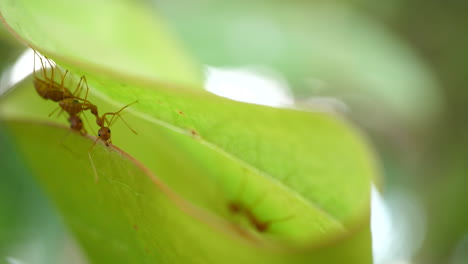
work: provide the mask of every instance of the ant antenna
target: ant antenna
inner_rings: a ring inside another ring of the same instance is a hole
[[[138,100],[137,100],[133,102],[128,104],[120,109],[120,110],[114,113],[107,113],[103,115],[112,114],[113,114],[113,116],[110,121],[109,124],[110,125],[112,124],[114,117],[124,110],[126,108],[138,102]]]
[[[124,109],[138,102],[138,100],[137,100],[133,102],[129,104],[128,104],[120,109],[120,110],[114,113],[106,113],[103,115],[103,119],[106,121],[108,120],[104,117],[107,115],[112,115],[112,117],[110,121],[108,121],[108,126],[112,126],[110,125],[114,124],[112,123],[118,119],[114,119],[116,115],[117,116],[120,117],[120,118],[124,123],[133,133],[138,134],[135,130],[131,128],[128,124],[122,117],[120,114]]]
[[[125,121],[121,115],[122,114],[116,114],[124,123],[134,134],[138,135],[138,132],[131,128],[129,124]],[[118,120],[116,119],[114,120],[113,120],[114,122]],[[109,123],[109,127],[111,124],[111,123]],[[112,118],[111,121],[112,122]]]

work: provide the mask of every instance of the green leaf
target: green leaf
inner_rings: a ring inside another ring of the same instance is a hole
[[[109,71],[116,75],[133,76],[144,80],[175,83],[198,88],[202,81],[200,69],[183,50],[181,45],[147,6],[131,1],[97,1],[87,0],[77,2],[44,0],[38,1],[18,0],[1,0],[0,5],[0,14],[6,22],[9,28],[19,37],[29,45],[45,53],[55,57],[64,56],[78,64],[94,69]]]
[[[57,104],[42,100],[36,95],[30,77],[0,103],[0,116],[5,119],[20,150],[62,212],[92,261],[98,263],[133,262],[140,263],[246,263],[262,261],[269,263],[308,263],[312,261],[335,263],[345,262],[370,263],[369,204],[369,187],[375,171],[372,154],[359,134],[343,120],[326,114],[273,108],[236,102],[198,90],[184,88],[127,75],[123,76],[107,68],[106,56],[95,53],[92,57],[101,68],[82,62],[87,50],[75,47],[74,40],[81,40],[85,35],[73,34],[68,41],[72,47],[58,48],[49,55],[77,73],[86,74],[91,90],[88,99],[99,107],[100,113],[115,111],[123,105],[139,100],[125,111],[124,118],[140,135],[133,135],[121,122],[112,127],[113,142],[132,156],[101,144],[96,145],[90,153],[99,173],[99,182],[95,183],[88,152],[93,140],[37,121],[50,120],[47,116]],[[41,23],[24,24],[17,21],[32,21],[29,13],[20,14],[18,6],[1,4],[0,9],[9,25],[15,24],[22,39],[29,39],[43,51],[61,41],[51,38],[29,37],[26,32],[42,31]],[[81,24],[60,13],[42,8],[52,21],[65,20],[69,26],[80,28]],[[242,203],[251,213],[236,214],[230,209],[233,202]],[[265,231],[258,230],[252,223],[252,215],[259,221],[272,222]],[[132,57],[135,70],[145,72],[144,57]],[[87,10],[84,14],[91,16],[97,11]],[[89,132],[97,131],[96,126],[87,128]],[[92,8],[80,2],[80,8]],[[67,49],[78,51],[71,56]],[[172,69],[171,74],[176,75],[179,69]],[[69,83],[70,89],[77,84]],[[144,45],[139,52],[145,52]]]
[[[192,228],[203,233],[196,236],[207,238],[205,244],[199,246],[211,251],[220,243],[238,253],[246,246],[249,250],[258,250],[256,242],[267,246],[267,253],[276,248],[305,247],[308,259],[322,256],[311,249],[337,236],[358,236],[360,244],[337,249],[344,258],[349,257],[346,252],[355,246],[360,247],[362,256],[356,262],[367,262],[370,251],[370,238],[362,234],[361,226],[367,226],[368,196],[369,179],[372,175],[368,154],[356,138],[340,122],[321,114],[310,114],[242,104],[206,95],[213,100],[222,100],[224,105],[232,104],[273,113],[279,122],[266,123],[264,135],[272,137],[283,129],[292,131],[282,135],[288,146],[280,144],[281,140],[271,139],[269,149],[262,151],[265,147],[258,144],[264,140],[251,133],[258,141],[255,151],[258,155],[251,165],[220,148],[215,148],[202,137],[204,130],[195,125],[200,137],[193,138],[152,120],[148,120],[127,115],[126,119],[141,133],[137,136],[131,135],[125,127],[113,128],[116,143],[137,157],[166,184],[185,199],[209,212],[216,221],[197,216],[205,221]],[[119,236],[130,236],[124,226],[130,227],[136,224],[141,229],[160,225],[161,214],[168,216],[176,214],[171,222],[180,217],[193,220],[194,212],[180,215],[180,209],[168,200],[166,205],[146,199],[130,206],[127,201],[138,198],[140,193],[156,193],[150,195],[161,195],[157,187],[144,191],[139,189],[149,185],[147,177],[119,164],[123,162],[120,154],[105,150],[100,144],[91,152],[99,172],[100,182],[95,184],[87,152],[93,141],[77,135],[30,124],[13,125],[13,134],[31,166],[61,209],[84,247],[93,260],[105,260],[111,263],[114,256],[124,257],[111,250],[103,252],[97,249],[101,239],[117,236],[116,240],[134,245],[126,254],[135,259],[144,257],[145,248],[138,238],[126,239]],[[44,120],[54,105],[39,98],[34,93],[31,83],[28,79],[23,88],[14,90],[2,104],[2,115],[17,119],[31,118]],[[258,218],[268,220],[293,216],[290,220],[274,223],[267,233],[258,233],[241,218],[233,216],[228,209],[228,202],[239,200],[252,207]],[[307,137],[301,140],[302,144],[316,143],[317,147],[307,146],[302,152],[302,158],[287,149],[297,149],[299,143],[290,143],[295,131],[306,132],[294,129],[292,119],[293,115],[308,116],[310,123],[315,120],[314,129],[308,129]],[[189,227],[174,225],[163,229],[172,229],[174,238],[166,238],[160,235],[161,230],[153,230],[149,234],[155,244],[161,243],[165,244],[187,232]],[[283,166],[274,166],[268,174],[255,167],[265,163],[272,167],[276,157],[286,161],[276,161],[299,174],[289,174],[289,181],[273,178]],[[245,153],[244,159],[252,152],[240,138],[249,138],[241,128],[232,152],[239,149]],[[219,236],[228,230],[232,237],[208,240],[207,229]],[[174,254],[174,247],[154,247],[157,253]],[[298,193],[293,183],[307,187],[317,191]],[[280,153],[275,154],[270,152],[275,147],[282,148],[290,162]],[[90,234],[84,234],[82,229],[89,226],[99,226]],[[238,223],[244,232],[236,233],[230,222]],[[111,230],[105,228],[110,222],[124,222]],[[282,114],[289,114],[289,126],[277,126],[287,120]],[[186,237],[187,247],[197,240],[193,237]],[[240,241],[241,246],[228,244],[230,240]],[[76,226],[74,221],[85,221],[84,227]],[[144,96],[140,96],[141,100],[136,106],[144,106]],[[299,173],[299,169],[309,164],[313,165]],[[276,256],[265,253],[260,259]],[[157,255],[150,259],[166,261]],[[317,201],[324,201],[321,208],[317,207]],[[204,115],[205,123],[209,123],[209,115]],[[207,253],[212,259],[222,259],[222,255],[213,257]],[[335,163],[324,165],[327,159]],[[123,188],[128,193],[122,198]],[[94,203],[107,198],[105,203]],[[252,254],[245,253],[247,258],[252,258]],[[109,204],[115,201],[112,211]],[[184,112],[185,117],[194,112]],[[261,198],[259,205],[252,205]],[[161,211],[154,211],[154,205]],[[208,101],[199,105],[207,106]]]
[[[10,121],[6,124],[18,140],[19,147],[32,167],[37,172],[47,191],[54,197],[59,208],[64,213],[69,225],[78,237],[90,258],[96,263],[199,263],[260,263],[308,263],[312,261],[338,263],[350,258],[366,262],[366,246],[369,234],[366,230],[353,234],[349,239],[333,245],[333,251],[328,248],[317,251],[287,251],[283,248],[263,242],[252,237],[206,211],[196,207],[184,200],[139,164],[115,148],[108,149],[99,145],[93,153],[96,160],[103,160],[107,165],[100,168],[101,178],[97,184],[89,177],[92,173],[86,153],[91,140],[72,133],[62,144],[58,144],[58,139],[63,137],[67,132],[63,129],[53,126],[29,122]],[[40,133],[43,137],[30,137],[31,132]]]
[[[1,175],[0,180],[0,259],[3,262],[9,260],[11,261],[16,260],[26,263],[34,263],[43,264],[58,263],[58,259],[63,256],[65,236],[63,231],[63,227],[58,218],[44,194],[35,181],[31,181],[31,171],[23,166],[24,164],[20,157],[13,147],[6,134],[4,124],[0,120],[0,148],[2,154],[0,160]]]

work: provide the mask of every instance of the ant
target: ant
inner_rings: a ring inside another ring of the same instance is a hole
[[[81,77],[76,89],[72,95],[69,89],[65,87],[65,79],[68,73],[68,69],[63,76],[60,71],[61,79],[60,85],[54,79],[54,69],[58,69],[57,65],[54,66],[48,58],[44,56],[45,59],[51,68],[51,74],[50,78],[47,76],[45,64],[41,56],[34,49],[34,81],[33,81],[35,88],[39,95],[45,99],[49,99],[53,101],[58,102],[60,107],[69,114],[68,120],[70,124],[70,128],[78,132],[83,135],[85,135],[86,131],[83,125],[82,119],[78,116],[81,111],[93,108],[92,112],[97,114],[97,107],[86,100],[89,90],[85,76]],[[45,80],[38,78],[35,67],[36,63],[36,55],[40,60],[42,68],[42,73],[45,79]],[[80,94],[83,85],[86,85],[86,95],[84,100],[75,95]],[[78,104],[78,99],[86,102],[84,107],[80,104]],[[48,116],[50,116],[57,110],[55,110]]]
[[[71,97],[73,98],[69,98],[59,101],[59,106],[63,109],[61,110],[66,112],[70,115],[77,115],[83,111],[88,110],[90,110],[92,114],[98,117],[98,111],[97,106],[96,106],[90,102],[88,100],[77,97]]]
[[[48,58],[44,56],[51,69],[51,74],[50,78],[47,76],[46,67],[42,58],[36,50],[34,50],[34,67],[33,71],[34,79],[33,84],[37,92],[42,98],[51,100],[55,102],[58,102],[61,107],[70,114],[69,119],[71,129],[77,131],[83,135],[87,133],[83,126],[83,122],[78,115],[80,111],[76,107],[72,107],[69,102],[75,98],[75,94],[80,93],[82,84],[86,84],[86,98],[88,95],[88,85],[86,81],[86,77],[82,76],[73,95],[65,86],[65,79],[68,73],[68,69],[63,76],[59,69],[61,77],[61,82],[57,83],[54,79],[54,69],[58,69],[57,65],[54,66]],[[42,73],[45,79],[43,80],[38,77],[36,73],[36,55],[41,62]],[[56,112],[54,111],[49,116]]]
[[[91,109],[92,113],[97,113],[97,107],[85,99],[83,99],[76,97],[70,97],[72,98],[67,98],[63,100],[59,101],[59,105],[62,109],[62,111],[66,111],[69,115],[68,121],[69,121],[71,129],[77,131],[84,136],[86,134],[86,130],[84,129],[82,120],[79,114],[85,110]],[[53,114],[54,110],[49,116]]]
[[[246,206],[241,202],[237,201],[230,201],[228,205],[228,209],[234,214],[244,215],[247,219],[250,224],[259,232],[265,232],[269,226],[270,222],[271,221],[262,221],[256,217],[254,213]]]
[[[90,109],[94,115],[97,115],[97,107],[93,104],[87,100],[88,95],[89,91],[89,86],[88,86],[86,77],[83,75],[77,85],[77,87],[73,95],[58,101],[60,108],[71,116],[77,115],[82,111]],[[75,95],[79,90],[78,95],[81,91],[83,86],[87,87],[84,99],[80,98],[80,97]],[[48,116],[50,116],[59,108],[57,108]],[[60,115],[61,111],[59,114]]]
[[[131,105],[136,103],[139,101],[135,101],[122,107],[122,108],[115,112],[110,112],[104,113],[100,118],[97,113],[97,108],[90,108],[91,112],[96,116],[96,123],[100,128],[98,131],[98,136],[88,151],[88,155],[91,162],[92,166],[95,176],[95,181],[97,182],[99,178],[97,172],[94,162],[91,156],[91,151],[98,141],[100,140],[104,141],[105,145],[108,146],[112,143],[110,126],[118,119],[114,119],[117,115],[134,134],[139,134],[127,124],[120,114],[122,111]],[[107,116],[113,116],[108,122]]]
[[[45,99],[49,99],[59,103],[61,109],[69,114],[68,120],[70,124],[71,129],[79,132],[80,134],[85,135],[86,133],[82,120],[79,114],[84,111],[89,110],[96,118],[96,123],[100,128],[98,132],[98,136],[88,151],[88,155],[90,159],[95,176],[96,183],[98,179],[98,174],[91,155],[91,151],[98,141],[103,140],[106,146],[112,145],[111,136],[111,131],[109,127],[117,120],[115,116],[120,117],[125,124],[133,133],[138,134],[125,121],[120,114],[124,109],[137,102],[136,101],[125,106],[115,112],[109,112],[105,113],[100,117],[98,113],[98,107],[87,100],[89,89],[85,75],[81,77],[76,89],[73,94],[65,86],[65,80],[68,70],[62,75],[59,69],[61,77],[61,82],[57,83],[54,79],[54,68],[58,68],[55,63],[55,67],[50,60],[44,56],[51,68],[51,74],[50,78],[47,76],[44,63],[41,56],[34,50],[35,54],[34,61],[34,80],[33,82],[36,90],[41,97]],[[35,64],[36,56],[40,59],[45,80],[38,78],[36,74]],[[86,86],[86,94],[84,99],[79,97],[83,86]],[[53,114],[57,110],[54,110],[49,116]],[[112,116],[109,122],[108,117]]]
[[[64,83],[68,70],[63,74],[59,71],[61,78],[61,83],[57,83],[54,79],[54,68],[58,69],[57,65],[54,66],[48,58],[44,57],[51,68],[51,76],[50,78],[47,76],[46,69],[44,62],[38,52],[34,50],[34,65],[33,74],[34,78],[33,83],[35,88],[37,92],[41,97],[45,99],[49,99],[53,101],[58,102],[64,99],[73,97],[73,94],[65,87]],[[42,67],[42,71],[45,81],[39,78],[36,73],[36,56],[40,59]]]
[[[258,219],[256,215],[246,205],[239,201],[232,201],[228,203],[228,208],[231,213],[245,216],[250,224],[254,227],[257,232],[263,233],[267,231],[271,224],[282,221],[288,220],[293,217],[291,216],[285,217],[285,218],[270,220],[262,220]]]
[[[230,212],[235,215],[239,215],[245,217],[247,221],[257,232],[262,233],[266,232],[270,228],[271,224],[291,219],[293,216],[291,215],[280,219],[268,220],[262,220],[258,218],[252,210],[255,206],[259,204],[266,196],[262,195],[255,201],[249,206],[240,200],[242,199],[234,201],[230,201],[227,206]],[[244,180],[242,180],[240,190],[239,196],[241,196],[244,190]]]
[[[77,115],[73,115],[69,116],[68,120],[70,124],[70,128],[75,131],[79,132],[82,135],[86,135],[87,133],[87,132],[83,125],[82,119]]]
[[[97,113],[97,109],[93,108],[90,108],[92,113],[96,116],[96,123],[100,128],[98,131],[98,137],[92,147],[95,145],[98,140],[101,140],[105,142],[106,146],[109,146],[109,144],[112,144],[111,137],[111,132],[109,127],[112,125],[113,121],[116,121],[115,117],[118,116],[133,133],[138,134],[138,133],[129,126],[125,121],[120,114],[122,111],[131,105],[136,103],[139,101],[136,101],[126,105],[116,112],[108,112],[102,115],[102,117],[99,117]],[[112,116],[112,117],[109,122],[106,117],[107,116]],[[106,125],[107,122],[107,127]]]

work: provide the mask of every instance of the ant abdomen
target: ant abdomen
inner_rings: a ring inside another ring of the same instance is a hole
[[[69,117],[68,120],[70,123],[70,127],[71,129],[79,132],[84,135],[85,133],[86,135],[86,131],[84,128],[82,120],[79,116],[73,115]]]
[[[50,85],[40,80],[36,79],[33,82],[35,88],[37,92],[41,97],[45,99],[49,99],[53,101],[58,102],[64,99],[68,98],[73,97],[73,96],[69,90],[65,88],[57,87],[57,84]]]

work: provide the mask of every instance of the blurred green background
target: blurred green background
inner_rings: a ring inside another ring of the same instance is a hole
[[[465,107],[468,64],[468,36],[465,32],[468,25],[468,4],[462,1],[371,1],[367,0],[303,1],[224,1],[198,0],[181,4],[174,1],[146,1],[148,5],[161,15],[199,62],[213,69],[250,70],[281,83],[286,95],[301,109],[320,108],[341,112],[356,122],[371,139],[382,162],[383,174],[381,193],[384,201],[373,208],[374,263],[468,263],[468,179],[465,175],[465,160],[468,156],[468,143],[464,136],[467,124]],[[39,188],[30,178],[28,168],[23,168],[0,126],[0,165],[2,169],[0,181],[0,257],[14,263],[16,258],[28,263],[58,263],[70,254],[78,254],[60,219]],[[5,79],[11,66],[24,49],[3,27],[0,31],[0,91],[6,87]]]

